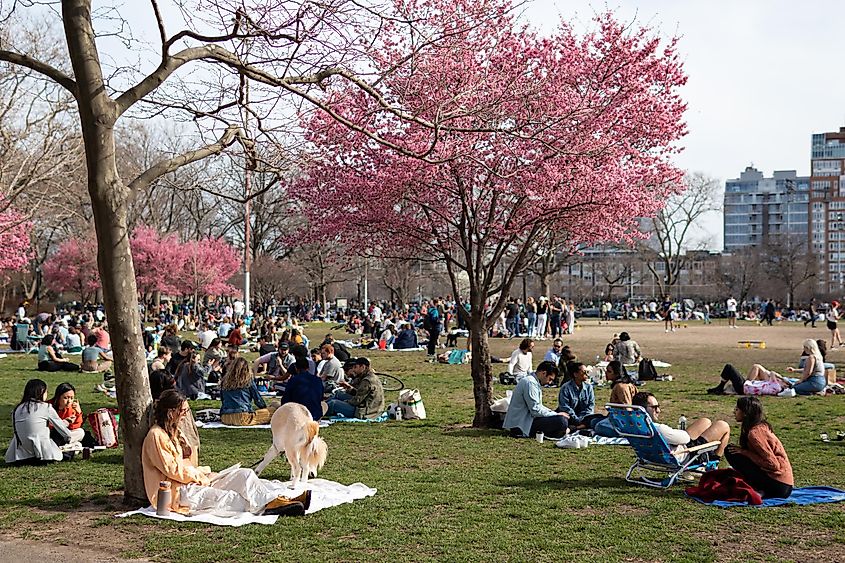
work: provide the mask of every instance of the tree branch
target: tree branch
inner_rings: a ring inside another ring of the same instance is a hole
[[[20,66],[28,68],[52,80],[70,92],[76,98],[78,95],[78,88],[75,80],[56,68],[48,64],[23,54],[12,51],[4,50],[0,50],[0,61],[5,61]]]
[[[226,148],[240,139],[243,143],[243,131],[239,126],[230,125],[217,142],[213,143],[201,148],[184,153],[158,163],[149,168],[134,179],[128,186],[132,191],[143,189],[150,185],[153,181],[166,174],[173,172],[183,166],[203,159],[209,156],[221,153]]]

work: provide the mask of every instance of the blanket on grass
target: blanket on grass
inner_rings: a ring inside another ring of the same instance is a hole
[[[224,424],[220,421],[208,422],[203,422],[198,420],[194,422],[198,428],[209,429],[219,429],[223,428],[228,429],[271,429],[271,425],[269,424],[246,426],[232,426]],[[334,422],[331,420],[320,420],[319,424],[321,428],[327,427]]]
[[[347,486],[339,483],[317,478],[309,480],[305,486],[298,487],[294,492],[288,489],[290,482],[271,481],[281,488],[285,488],[285,496],[299,494],[307,488],[312,490],[312,497],[311,504],[306,514],[311,514],[323,509],[351,502],[375,495],[377,490],[360,483],[355,483]],[[247,524],[259,524],[270,525],[275,524],[279,516],[273,515],[256,515],[249,513],[239,513],[233,516],[222,516],[206,513],[187,516],[175,513],[165,516],[158,516],[154,508],[150,506],[143,509],[118,514],[114,517],[123,518],[138,515],[180,522],[190,522],[210,524],[222,526],[238,527]]]
[[[579,433],[575,433],[563,438],[555,441],[555,445],[560,448],[570,448],[572,447],[567,445],[567,440],[574,436],[577,436],[589,440],[589,445],[621,445],[625,446],[629,445],[628,439],[621,437],[603,437],[599,436],[587,437],[582,437]]]
[[[790,504],[803,505],[840,502],[845,501],[845,491],[830,487],[822,486],[795,488],[790,497],[785,499],[775,498],[763,499],[761,505],[753,505],[746,502],[717,501],[707,502],[695,496],[689,496],[694,500],[703,504],[722,508],[754,506],[760,508],[779,506]]]
[[[330,423],[343,422],[366,423],[376,423],[385,422],[389,420],[388,414],[385,410],[385,412],[375,418],[369,419],[351,418],[347,418],[342,416],[334,416],[329,418],[328,420]]]
[[[707,503],[715,501],[735,502],[740,504],[757,505],[762,505],[762,497],[755,489],[744,480],[741,474],[731,467],[708,472],[701,476],[699,484],[685,489],[686,494]]]

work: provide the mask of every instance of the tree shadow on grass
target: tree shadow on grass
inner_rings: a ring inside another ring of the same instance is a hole
[[[508,436],[506,432],[500,429],[487,429],[467,427],[445,427],[442,432],[443,435],[449,437],[472,437],[476,438],[481,437],[506,437]]]
[[[39,498],[17,499],[8,499],[0,501],[0,508],[34,508],[40,510],[54,512],[95,512],[110,511],[114,509],[126,509],[126,506],[122,504],[123,496],[121,491],[110,493],[101,493],[86,495],[69,494],[56,496],[46,499]]]
[[[683,497],[683,487],[678,487],[668,490],[657,490],[642,486],[638,486],[628,483],[622,477],[599,477],[597,478],[576,478],[528,479],[508,481],[498,481],[497,485],[504,487],[541,491],[554,490],[576,490],[601,489],[606,493],[629,498],[633,495],[650,493],[679,498]]]

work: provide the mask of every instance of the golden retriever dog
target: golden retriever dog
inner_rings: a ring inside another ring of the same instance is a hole
[[[303,405],[296,403],[287,403],[276,410],[272,416],[271,423],[273,442],[255,471],[258,475],[278,456],[284,452],[291,468],[292,488],[296,488],[300,482],[306,483],[309,477],[317,475],[317,470],[321,469],[325,463],[327,455],[327,443],[318,436],[319,424],[313,420],[311,414]]]

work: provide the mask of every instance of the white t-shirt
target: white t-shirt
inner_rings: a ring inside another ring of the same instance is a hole
[[[383,313],[379,306],[374,306],[372,313],[373,321],[376,322],[380,322],[382,318]]]
[[[532,371],[533,361],[532,352],[523,353],[518,347],[511,355],[508,365],[508,372],[514,375],[527,375]]]
[[[826,320],[830,322],[837,322],[839,317],[839,313],[837,309],[833,307],[832,307],[827,311],[826,316]]]
[[[234,312],[239,315],[243,314],[245,310],[245,305],[242,301],[238,300],[234,302]]]
[[[664,439],[670,446],[673,451],[677,445],[678,446],[685,445],[690,442],[691,438],[687,432],[683,430],[674,429],[665,424],[654,422],[655,427]]]
[[[736,312],[737,310],[737,303],[735,299],[731,298],[729,298],[726,302],[727,311],[730,312]]]
[[[212,330],[208,330],[204,331],[201,331],[196,334],[198,338],[202,349],[208,349],[212,341],[217,337],[217,333]]]

